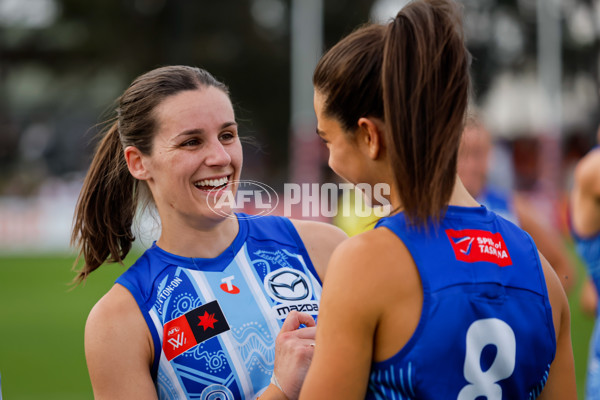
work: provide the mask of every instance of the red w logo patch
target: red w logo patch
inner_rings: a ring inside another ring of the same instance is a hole
[[[163,339],[163,350],[167,359],[170,360],[195,346],[200,343],[222,333],[230,330],[222,310],[218,302],[215,300],[188,312],[164,324]]]
[[[502,236],[500,233],[492,233],[487,231],[471,229],[459,230],[446,229],[446,233],[449,239],[455,254],[457,260],[465,262],[479,262],[481,261],[494,263],[501,267],[512,265],[512,261],[509,253]]]

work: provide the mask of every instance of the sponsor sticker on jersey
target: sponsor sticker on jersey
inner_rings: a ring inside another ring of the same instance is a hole
[[[265,277],[264,282],[265,289],[269,296],[278,303],[272,309],[276,317],[284,320],[291,311],[295,311],[306,312],[312,314],[318,314],[318,302],[312,299],[312,288],[309,278],[303,272],[290,268],[280,268],[270,273]]]
[[[447,229],[445,232],[449,239],[457,260],[467,262],[478,262],[482,261],[496,264],[501,267],[512,265],[512,261],[504,240],[500,233],[493,233],[488,231],[472,229],[459,230]]]
[[[236,278],[232,275],[221,280],[222,284],[220,286],[221,289],[227,293],[232,294],[238,294],[240,293],[240,289],[231,282]]]
[[[163,336],[163,350],[168,361],[197,345],[217,335],[230,330],[230,328],[219,304],[216,300],[194,309],[168,322],[164,325]]]

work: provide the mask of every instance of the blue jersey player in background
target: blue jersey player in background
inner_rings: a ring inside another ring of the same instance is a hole
[[[236,191],[242,167],[242,151],[237,124],[227,88],[204,69],[169,65],[139,76],[120,97],[116,117],[105,132],[86,177],[76,210],[73,239],[80,249],[84,264],[77,277],[80,281],[105,262],[120,262],[127,254],[134,239],[131,227],[140,202],[153,203],[160,218],[161,230],[159,238],[116,283],[91,311],[85,327],[85,352],[95,399],[239,399],[297,397],[300,387],[295,375],[304,375],[312,356],[315,330],[313,317],[318,314],[322,278],[333,248],[347,236],[332,225],[308,221],[293,221],[280,217],[253,218],[249,215],[232,213],[231,204],[219,201],[221,196]],[[277,344],[278,367],[275,364],[275,339],[283,325],[283,332]],[[278,385],[271,383],[274,367],[277,371]]]
[[[527,233],[474,201],[457,177],[457,154],[469,99],[470,81],[470,55],[465,47],[459,6],[453,0],[415,0],[407,4],[389,24],[364,26],[340,41],[320,59],[313,77],[317,131],[329,149],[329,166],[339,175],[352,183],[388,183],[391,187],[390,202],[395,212],[379,221],[375,229],[352,237],[340,245],[332,255],[323,289],[314,357],[300,394],[301,400],[328,399],[444,399],[461,400],[576,399],[574,365],[570,333],[570,316],[566,295],[554,270],[540,254]]]
[[[511,169],[510,166],[500,164],[490,156],[493,145],[491,134],[478,116],[476,110],[470,109],[459,147],[457,168],[459,177],[467,190],[478,202],[502,217],[514,223],[531,235],[537,247],[555,270],[567,294],[571,291],[575,283],[575,266],[559,232],[549,221],[552,218],[537,211],[535,203],[527,199],[526,195],[513,190],[512,186],[502,187],[497,183],[490,182],[488,178],[495,171],[502,169]]]
[[[574,184],[571,192],[570,203],[570,219],[571,229],[577,252],[586,266],[586,270],[593,286],[591,290],[592,308],[597,310],[597,294],[600,287],[600,147],[600,127],[597,132],[597,145],[584,157],[578,162],[574,175]],[[596,321],[591,340],[588,358],[588,368],[586,380],[586,399],[600,399],[600,331],[599,320],[596,313]]]

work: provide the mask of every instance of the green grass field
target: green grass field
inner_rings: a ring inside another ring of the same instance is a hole
[[[43,399],[48,400],[81,400],[93,398],[85,362],[83,344],[83,333],[86,316],[93,305],[110,287],[123,268],[117,265],[106,265],[94,272],[86,283],[70,290],[68,284],[74,275],[71,269],[73,256],[36,256],[32,257],[0,257],[0,369],[3,397],[7,400]],[[580,282],[570,299],[572,314],[572,333],[575,358],[579,398],[583,398],[583,393],[588,343],[594,321],[583,316],[579,310],[576,299],[581,286]],[[127,260],[133,260],[135,255]]]
[[[93,399],[84,356],[83,339],[84,325],[88,312],[98,299],[109,289],[116,278],[125,269],[118,265],[106,265],[95,272],[85,284],[71,289],[69,284],[75,274],[70,269],[75,258],[67,256],[38,256],[34,257],[0,257],[0,372],[4,399],[12,400],[27,399]]]

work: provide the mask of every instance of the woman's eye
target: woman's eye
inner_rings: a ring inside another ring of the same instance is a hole
[[[190,139],[180,144],[184,147],[195,146],[199,144],[200,143],[199,140],[195,139]]]
[[[234,139],[236,135],[230,132],[224,132],[220,137],[221,141],[230,141]]]

